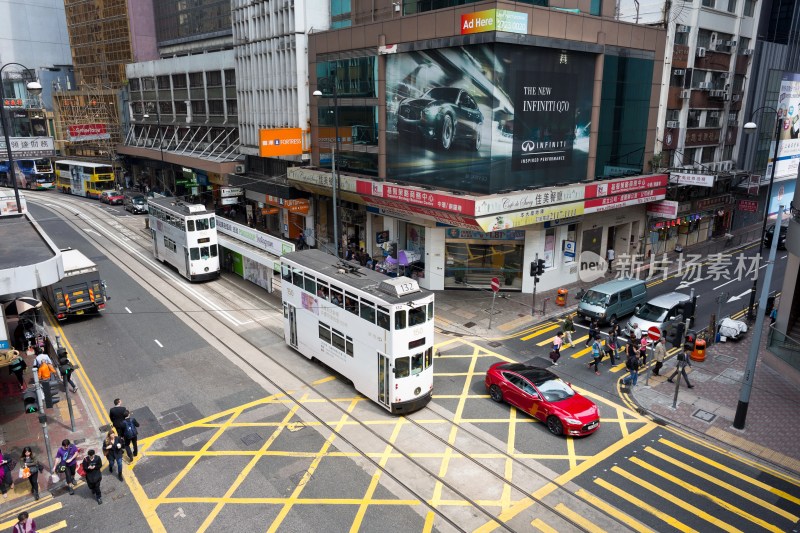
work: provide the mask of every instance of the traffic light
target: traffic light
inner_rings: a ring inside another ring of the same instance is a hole
[[[538,259],[537,262],[537,275],[541,275],[544,273],[545,269],[545,260],[543,259]]]
[[[29,414],[38,412],[38,406],[37,395],[36,391],[30,388],[24,392],[22,396],[25,412]]]
[[[41,381],[40,383],[44,396],[44,404],[45,408],[52,408],[54,404],[59,402],[60,400],[59,392],[57,386],[50,386],[53,384],[49,381]]]

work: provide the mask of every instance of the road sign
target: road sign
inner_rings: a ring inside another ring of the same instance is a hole
[[[500,283],[498,278],[494,277],[491,281],[491,287],[492,291],[496,293],[500,290]]]
[[[659,340],[661,337],[661,333],[658,327],[654,326],[651,326],[647,331],[649,338],[654,341]]]

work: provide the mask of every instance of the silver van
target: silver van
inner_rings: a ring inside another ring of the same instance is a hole
[[[586,320],[596,319],[600,322],[618,322],[620,317],[633,312],[647,300],[647,291],[645,281],[633,279],[619,279],[600,284],[585,292],[578,305],[577,314]]]
[[[636,312],[629,320],[622,333],[629,335],[633,330],[633,324],[638,324],[639,328],[643,333],[653,326],[658,327],[663,336],[673,325],[682,324],[685,320],[685,306],[690,303],[690,296],[679,292],[672,292],[652,298],[640,308]]]

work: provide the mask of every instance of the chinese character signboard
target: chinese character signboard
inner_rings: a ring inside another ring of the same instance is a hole
[[[599,198],[589,199],[584,202],[584,213],[589,213],[598,212],[651,202],[664,199],[666,195],[666,188],[660,188],[640,191],[635,191]]]
[[[55,156],[54,142],[52,137],[11,137],[10,140],[13,157],[29,158],[36,157],[51,157]],[[4,139],[0,136],[0,152],[4,153],[7,151]]]
[[[647,214],[659,218],[673,219],[678,216],[679,206],[678,201],[662,200],[663,201],[650,203],[647,206]]]
[[[357,180],[356,187],[359,194],[392,200],[396,200],[410,204],[466,215],[473,215],[475,211],[475,203],[473,199],[447,194],[443,192],[435,193],[422,189],[389,184],[365,180]]]
[[[754,213],[758,211],[758,200],[750,200],[740,199],[737,203],[737,210],[745,212],[752,212]]]
[[[584,202],[573,202],[573,203],[530,209],[523,211],[486,217],[477,218],[476,220],[483,231],[489,232],[526,226],[552,220],[557,220],[582,215],[584,212]]]
[[[683,173],[678,173],[672,172],[669,179],[670,183],[682,185],[692,185],[706,187],[713,187],[714,183],[714,175]]]

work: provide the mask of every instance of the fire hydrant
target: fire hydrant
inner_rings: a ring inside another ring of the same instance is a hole
[[[703,339],[697,339],[695,342],[694,348],[690,355],[691,361],[702,362],[705,360],[706,341]]]
[[[555,301],[556,305],[561,306],[565,306],[567,301],[568,289],[563,288],[559,288],[557,292],[556,300]]]

